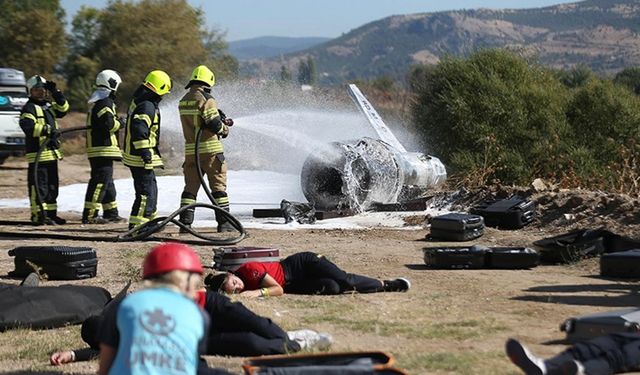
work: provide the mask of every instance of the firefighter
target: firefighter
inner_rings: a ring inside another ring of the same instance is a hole
[[[59,183],[58,174],[58,162],[63,156],[60,149],[59,128],[56,119],[65,116],[69,109],[69,105],[63,93],[57,89],[55,82],[46,80],[43,76],[35,75],[28,79],[27,86],[29,93],[29,99],[22,109],[19,122],[20,126],[25,133],[26,155],[28,162],[28,192],[30,200],[31,214],[31,222],[35,225],[54,225],[66,224],[65,220],[57,216],[57,201]],[[41,146],[42,150],[39,158],[37,176],[35,176],[35,166],[36,156]],[[47,91],[53,100],[48,100]]]
[[[121,124],[116,114],[116,109],[114,101],[118,87],[122,81],[119,75],[114,70],[102,70],[96,77],[96,89],[88,100],[90,108],[87,118],[87,152],[91,167],[91,177],[87,188],[82,219],[83,224],[102,224],[110,222],[120,222],[125,220],[118,213],[115,186],[113,180],[113,160],[121,160],[122,155],[118,143],[117,135]],[[98,214],[101,209],[103,210],[103,217],[99,219]]]
[[[220,139],[226,138],[229,133],[229,127],[233,125],[233,120],[229,118],[218,108],[215,100],[210,92],[215,83],[214,73],[204,65],[200,65],[193,70],[190,81],[185,88],[189,90],[179,103],[179,109],[185,142],[185,160],[183,166],[185,185],[181,198],[181,206],[195,203],[197,195],[201,185],[195,158],[195,138],[199,129],[204,128],[199,145],[200,167],[208,179],[216,205],[229,212],[229,199],[226,191],[227,183],[227,166],[223,152],[223,146]],[[217,228],[218,232],[234,231],[235,230],[225,217],[216,212]],[[190,227],[194,219],[194,208],[181,212],[180,222]]]
[[[164,95],[170,92],[172,83],[168,74],[160,70],[154,70],[149,73],[133,95],[133,99],[129,107],[124,142],[123,163],[130,168],[134,182],[135,198],[129,219],[129,230],[143,224],[154,218],[156,214],[157,198],[157,185],[154,168],[162,168],[163,164],[159,150],[160,130],[160,118],[159,103]]]

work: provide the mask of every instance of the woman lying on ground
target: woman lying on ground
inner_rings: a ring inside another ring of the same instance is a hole
[[[321,255],[310,252],[300,252],[292,255],[278,262],[248,262],[239,267],[236,271],[207,276],[205,283],[209,288],[230,294],[237,293],[248,297],[273,296],[279,296],[285,293],[334,295],[353,291],[363,293],[406,291],[412,286],[406,278],[400,278],[389,280],[381,280],[345,272]]]

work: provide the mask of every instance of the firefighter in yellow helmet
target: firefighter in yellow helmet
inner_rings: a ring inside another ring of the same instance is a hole
[[[57,89],[55,82],[46,80],[43,76],[35,75],[28,79],[26,83],[29,94],[29,99],[22,109],[19,124],[25,134],[26,152],[28,163],[28,184],[31,212],[31,222],[35,225],[46,225],[65,224],[65,220],[57,216],[57,201],[59,181],[58,176],[58,161],[63,157],[58,136],[59,127],[56,119],[65,116],[69,109],[69,105],[62,92]],[[41,146],[42,150],[39,158],[37,176],[35,174],[35,164],[37,152]],[[52,102],[48,98],[47,92],[51,94]]]
[[[159,104],[163,96],[170,92],[172,83],[168,74],[160,70],[154,70],[149,73],[133,95],[133,99],[129,106],[125,131],[123,158],[123,163],[130,168],[134,182],[135,198],[129,219],[129,229],[143,224],[154,218],[156,213],[158,191],[154,168],[162,168],[163,164],[159,150],[160,132],[160,117]]]
[[[201,169],[207,177],[216,205],[229,212],[229,199],[226,191],[227,185],[227,164],[225,160],[221,138],[226,138],[229,133],[229,127],[233,125],[233,120],[229,118],[218,108],[215,100],[211,94],[211,89],[215,82],[214,73],[204,65],[200,65],[193,70],[190,81],[185,88],[189,90],[179,103],[179,109],[185,142],[185,160],[183,167],[185,186],[181,198],[181,207],[196,202],[196,197],[201,185],[198,174],[198,167],[195,160],[195,140],[198,130],[202,127],[203,133],[198,147],[200,159]],[[233,226],[221,215],[216,214],[218,232],[234,231]],[[181,212],[180,221],[187,226],[191,225],[194,219],[194,209]]]

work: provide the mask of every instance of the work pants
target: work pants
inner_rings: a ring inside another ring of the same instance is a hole
[[[362,293],[368,293],[384,291],[382,282],[376,279],[360,275],[348,273],[342,270],[323,256],[310,252],[300,252],[292,255],[282,260],[281,263],[284,270],[286,282],[284,288],[285,293],[304,294],[340,294],[345,292],[354,291]]]
[[[38,163],[37,180],[36,186],[36,178],[34,174],[35,168],[35,163],[28,163],[28,178],[27,178],[31,212],[31,223],[42,223],[45,215],[48,217],[55,217],[57,212],[57,199],[59,186],[58,167],[57,161],[48,161]],[[37,188],[40,196],[35,192]],[[40,211],[44,209],[44,214]]]
[[[227,164],[225,161],[224,154],[200,154],[200,158],[201,170],[206,177],[216,205],[229,212],[229,199],[226,191],[227,187]],[[196,202],[197,195],[201,185],[198,173],[198,167],[196,163],[195,155],[186,155],[183,170],[185,185],[181,198],[181,207]],[[183,213],[180,217],[181,222],[188,225],[192,224],[195,210],[191,209]],[[225,221],[220,215],[215,215],[219,225]]]
[[[580,362],[585,366],[586,374],[593,375],[604,375],[628,372],[638,368],[640,364],[640,335],[636,333],[622,333],[618,334],[611,334],[593,339],[585,342],[575,344],[565,351],[550,359],[545,361],[550,374],[559,371],[565,363],[575,360]]]
[[[221,294],[213,292],[207,292],[204,308],[212,318],[207,347],[207,354],[214,355],[245,356],[255,356],[298,352],[301,348],[297,342],[289,340],[287,333],[269,319],[260,316],[254,313],[239,302],[233,302],[227,297]]]
[[[113,179],[113,159],[101,157],[89,158],[91,169],[91,175],[86,194],[83,215],[83,219],[91,219],[97,217],[101,208],[106,212],[112,212],[117,213],[116,191]]]
[[[153,169],[147,169],[139,167],[130,167],[133,179],[135,192],[135,198],[129,219],[129,228],[141,225],[156,217],[157,203],[157,197],[158,191],[155,173]]]

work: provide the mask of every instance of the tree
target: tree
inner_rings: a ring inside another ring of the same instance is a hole
[[[580,87],[586,84],[590,79],[595,78],[594,74],[589,67],[584,64],[578,64],[578,65],[569,70],[570,71],[562,70],[557,72],[557,76],[560,81],[566,86],[570,88],[575,88]]]
[[[302,85],[312,85],[316,83],[317,77],[316,68],[314,60],[309,55],[306,60],[301,60],[298,65],[298,82]]]
[[[119,92],[118,100],[121,108],[128,103],[133,92],[149,71],[156,69],[164,70],[173,78],[175,88],[179,88],[188,81],[190,73],[195,66],[203,64],[209,66],[218,78],[231,79],[237,77],[238,63],[228,52],[228,46],[224,39],[225,34],[214,29],[206,30],[204,16],[201,10],[191,7],[186,0],[144,0],[139,2],[116,0],[112,0],[105,9],[100,10],[83,6],[72,21],[72,31],[69,39],[70,51],[65,64],[65,71],[70,91],[68,95],[71,103],[75,108],[82,109],[86,104],[86,99],[93,89],[93,84],[96,74],[102,69],[112,69],[118,72],[123,80]]]
[[[22,1],[0,0],[0,49],[0,66],[12,67],[24,71],[27,76],[38,74],[51,78],[55,67],[63,58],[65,54],[65,42],[66,36],[64,28],[64,12],[61,7],[58,0],[34,0]]]
[[[289,82],[291,82],[292,78],[291,73],[290,73],[285,65],[281,65],[280,76],[280,81],[288,83]]]
[[[616,74],[616,75],[613,81],[616,84],[625,86],[635,93],[635,94],[640,95],[640,65],[639,66],[627,68]]]

